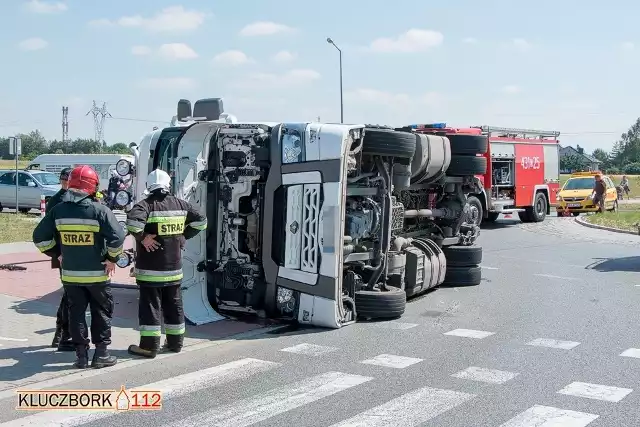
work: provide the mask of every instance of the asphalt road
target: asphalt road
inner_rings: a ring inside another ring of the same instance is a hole
[[[31,386],[64,389],[119,389],[121,385],[165,392],[162,411],[108,413],[15,412],[16,397],[0,395],[0,426],[47,425],[125,426],[286,426],[325,427],[329,426],[404,427],[414,426],[507,427],[639,426],[640,418],[640,349],[639,315],[640,293],[638,248],[640,237],[605,232],[581,227],[570,218],[550,218],[538,225],[505,221],[484,229],[479,241],[484,247],[484,282],[478,287],[440,289],[409,304],[405,317],[395,322],[355,324],[336,331],[306,330],[280,331],[258,337],[246,338],[128,367],[92,372],[92,377]]]

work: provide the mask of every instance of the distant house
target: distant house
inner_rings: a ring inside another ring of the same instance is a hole
[[[576,148],[570,146],[564,147],[561,146],[559,150],[559,156],[561,160],[563,157],[574,156],[583,160],[583,171],[593,171],[600,170],[601,164],[602,162],[590,155],[585,153],[583,148],[578,145]],[[572,173],[577,171],[575,170],[563,170],[561,166],[560,173]]]

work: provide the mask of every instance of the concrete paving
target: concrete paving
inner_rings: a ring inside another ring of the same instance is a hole
[[[570,218],[551,217],[541,224],[522,224],[517,221],[501,221],[483,229],[479,242],[484,246],[483,281],[479,287],[443,288],[411,301],[403,318],[389,322],[361,322],[339,330],[283,329],[224,342],[162,359],[129,366],[124,364],[80,378],[78,373],[58,380],[31,384],[29,388],[118,390],[122,387],[164,391],[163,410],[83,413],[54,411],[33,413],[15,411],[16,396],[0,395],[0,426],[36,425],[139,426],[290,426],[364,426],[368,427],[451,426],[471,427],[586,426],[636,427],[640,418],[640,334],[637,311],[640,301],[638,236],[615,234],[581,227]]]

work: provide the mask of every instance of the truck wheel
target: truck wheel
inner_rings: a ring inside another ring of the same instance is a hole
[[[455,155],[459,154],[466,155],[485,154],[488,149],[488,137],[483,135],[450,134],[446,136],[449,140],[452,154]]]
[[[464,286],[475,286],[481,284],[481,268],[478,266],[468,266],[464,267],[458,266],[452,266],[447,269],[445,280],[441,286],[447,287]]]
[[[526,208],[525,212],[518,212],[519,217],[522,222],[542,222],[546,217],[547,203],[547,199],[543,193],[540,192],[536,194],[534,201],[534,205]]]
[[[473,196],[469,196],[467,199],[467,203],[469,207],[468,215],[466,221],[467,223],[479,226],[481,224],[483,217],[483,207],[481,201],[477,197]]]
[[[462,176],[485,175],[487,168],[487,159],[484,157],[480,157],[468,155],[453,155],[451,158],[450,164],[446,172],[447,175],[452,176]]]
[[[376,290],[372,291],[363,290],[355,292],[355,304],[357,313],[359,317],[372,319],[385,318],[396,318],[400,317],[404,314],[406,306],[406,293],[401,289],[395,287],[389,286],[387,291]]]
[[[442,248],[446,258],[447,262],[447,266],[456,267],[472,267],[481,264],[482,260],[482,247],[474,245],[470,246],[464,246],[455,245]]]
[[[363,142],[362,153],[368,155],[377,155],[409,159],[413,157],[416,150],[416,138],[415,134],[405,132],[401,132],[387,129],[365,128],[365,133]]]
[[[499,217],[499,213],[495,212],[489,212],[487,217],[486,220],[487,222],[491,222],[491,223],[495,222],[498,218]]]

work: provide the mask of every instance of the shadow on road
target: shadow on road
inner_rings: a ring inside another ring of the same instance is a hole
[[[631,256],[633,257],[611,258],[594,258],[595,262],[585,267],[585,269],[591,269],[600,272],[640,272],[640,256]]]
[[[499,219],[494,222],[490,222],[486,221],[481,224],[481,230],[487,230],[502,229],[518,225],[522,222],[518,219]]]

